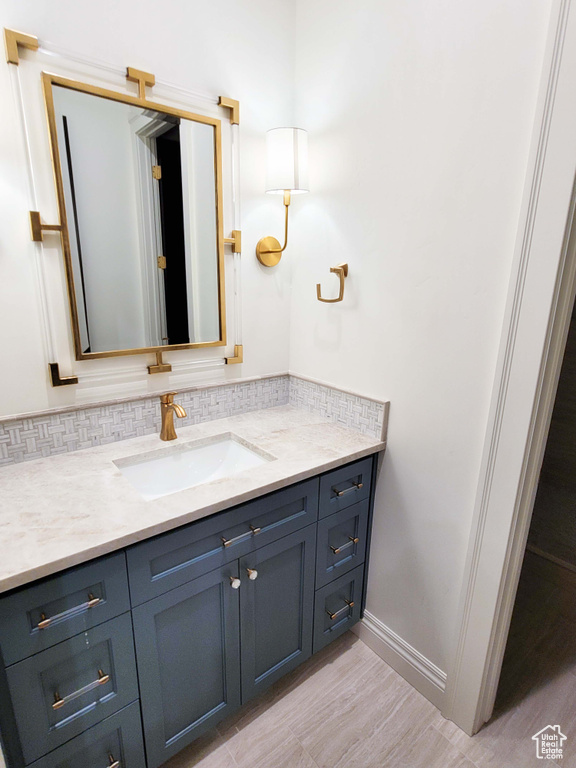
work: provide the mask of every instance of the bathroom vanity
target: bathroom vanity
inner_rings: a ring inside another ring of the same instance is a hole
[[[118,518],[118,532],[108,542],[72,555],[73,544],[65,545],[78,564],[61,571],[52,558],[51,574],[31,582],[30,573],[10,577],[25,583],[0,595],[0,646],[2,654],[0,724],[8,768],[70,768],[156,768],[356,623],[362,612],[377,454],[384,444],[326,422],[314,426],[314,442],[308,423],[318,420],[289,408],[291,425],[261,446],[280,458],[232,478],[209,483],[153,501],[143,501],[109,458],[135,449],[127,444],[139,441],[140,450],[151,445],[153,436],[12,468],[6,479],[30,473],[50,485],[68,460],[78,462],[69,484],[81,482],[80,463],[92,468],[92,506],[115,492],[142,509],[141,521],[132,520],[132,534],[119,533],[126,522]],[[236,418],[235,433],[250,433],[247,427],[273,418],[278,428],[279,414],[261,413]],[[231,506],[223,500],[231,482],[249,499]],[[217,432],[228,420],[183,429],[181,433]],[[191,513],[160,522],[163,510],[189,506]],[[110,464],[108,479],[94,481],[94,462]],[[89,559],[87,552],[107,550],[109,554]],[[150,526],[152,508],[157,509],[157,526]],[[23,560],[30,554],[25,545]]]

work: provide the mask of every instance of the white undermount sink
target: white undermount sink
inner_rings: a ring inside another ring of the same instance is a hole
[[[233,476],[245,470],[255,468],[276,458],[230,433],[226,433],[211,438],[167,446],[154,451],[117,460],[113,462],[127,479],[146,500],[151,500],[221,478]]]

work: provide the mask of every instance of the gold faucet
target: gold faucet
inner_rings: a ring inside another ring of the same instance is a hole
[[[160,434],[160,439],[164,441],[174,440],[177,436],[174,425],[174,412],[178,418],[182,418],[187,415],[185,409],[180,405],[172,401],[177,392],[172,392],[161,396],[161,408],[162,426]]]

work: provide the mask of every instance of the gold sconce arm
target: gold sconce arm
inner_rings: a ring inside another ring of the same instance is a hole
[[[280,261],[282,252],[286,249],[288,242],[288,211],[291,200],[291,194],[289,190],[284,190],[284,198],[283,202],[285,207],[285,241],[282,247],[277,239],[271,236],[262,238],[257,244],[256,253],[259,262],[265,266],[269,267],[276,266]]]
[[[342,301],[344,296],[344,281],[348,274],[348,263],[342,263],[330,269],[330,272],[338,275],[340,282],[339,294],[337,298],[330,299],[322,298],[321,293],[321,285],[317,283],[317,297],[319,301],[326,303],[334,303]]]

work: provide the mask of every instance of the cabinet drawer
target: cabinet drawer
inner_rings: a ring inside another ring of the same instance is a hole
[[[116,713],[32,764],[31,768],[109,768],[113,765],[119,768],[147,768],[144,754],[139,702],[135,702]]]
[[[315,478],[266,496],[172,532],[134,546],[127,551],[129,576],[132,605],[138,605],[236,559],[316,521],[318,512],[318,479]]]
[[[342,467],[322,476],[320,482],[320,503],[319,514],[321,518],[332,514],[368,498],[370,493],[372,466],[372,456]]]
[[[318,542],[316,566],[316,588],[318,589],[363,563],[366,555],[369,502],[368,499],[323,519],[318,523]]]
[[[127,613],[16,664],[6,670],[16,721],[25,760],[27,764],[48,753],[138,698],[131,616]]]
[[[362,565],[317,591],[315,596],[314,623],[314,652],[318,651],[342,634],[358,621],[360,617],[364,566]]]
[[[5,665],[9,665],[35,654],[119,615],[130,609],[125,557],[124,553],[120,552],[49,578],[0,599],[0,642]]]

